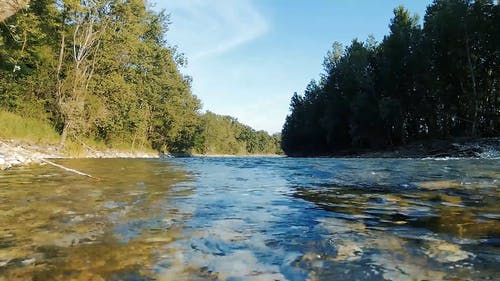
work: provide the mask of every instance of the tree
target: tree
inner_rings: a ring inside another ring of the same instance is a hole
[[[106,7],[110,3],[105,1],[97,2],[90,0],[83,0],[73,3],[69,2],[63,7],[68,13],[66,20],[72,31],[71,50],[72,63],[67,65],[66,72],[66,77],[62,83],[61,90],[58,94],[58,102],[63,117],[64,123],[61,136],[61,146],[63,146],[68,135],[80,129],[85,128],[85,110],[90,81],[94,72],[98,57],[101,35],[106,31],[107,21],[105,14]],[[65,34],[61,35],[61,44],[60,61],[64,60]]]
[[[150,147],[171,151],[186,151],[193,148],[198,132],[200,102],[191,92],[190,78],[182,75],[179,70],[186,61],[166,40],[169,18],[164,12],[157,13],[148,9],[143,0],[66,0],[62,1],[41,0],[33,2],[31,6],[7,20],[5,25],[0,25],[0,108],[49,121],[60,132],[62,146],[68,139],[81,143],[88,139],[102,141],[111,147],[146,148]]]
[[[385,102],[379,106],[384,110],[384,128],[386,136],[390,136],[389,143],[396,144],[405,143],[421,136],[425,136],[427,132],[422,132],[419,128],[424,125],[425,121],[417,116],[424,112],[433,112],[427,108],[423,108],[425,91],[421,82],[425,60],[422,54],[421,41],[421,29],[418,23],[418,16],[412,16],[404,7],[400,6],[394,10],[394,17],[389,25],[390,33],[377,49],[376,90]]]
[[[259,154],[280,154],[279,143],[278,136],[270,136],[266,131],[256,131],[250,127],[240,123],[235,118],[228,116],[222,116],[208,111],[202,115],[199,130],[199,138],[192,152],[207,154],[229,154],[236,155]]]
[[[413,16],[402,6],[395,9],[389,26],[390,32],[379,45],[372,37],[365,42],[355,40],[344,50],[339,43],[334,43],[332,50],[327,53],[323,64],[324,70],[319,83],[310,83],[303,96],[293,94],[291,102],[291,113],[287,116],[282,132],[282,147],[287,155],[325,155],[357,152],[363,149],[376,149],[399,145],[414,141],[434,138],[496,136],[500,133],[498,129],[500,121],[499,69],[500,58],[498,50],[500,33],[500,11],[498,3],[486,0],[436,0],[427,9],[422,29],[417,16]]]

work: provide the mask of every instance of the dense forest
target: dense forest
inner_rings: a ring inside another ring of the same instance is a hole
[[[399,146],[410,142],[461,137],[487,137],[500,135],[500,8],[497,2],[489,0],[435,0],[427,9],[421,26],[418,16],[412,15],[403,7],[396,8],[390,23],[390,33],[378,44],[373,37],[363,42],[356,39],[346,48],[335,42],[324,60],[324,72],[318,81],[311,81],[302,96],[295,93],[290,101],[291,112],[287,117],[282,132],[282,147],[287,155],[303,156],[310,155],[332,155]]]
[[[202,154],[233,154],[237,155],[254,154],[281,154],[280,143],[280,135],[278,134],[271,136],[265,131],[256,131],[250,127],[240,123],[235,118],[228,116],[223,116],[215,114],[210,111],[201,116],[201,121],[200,132],[197,136],[195,143],[194,152]]]
[[[186,58],[167,42],[169,19],[168,14],[153,12],[143,0],[63,0],[34,0],[29,6],[0,23],[0,110],[11,112],[27,118],[34,118],[45,121],[53,126],[61,136],[61,147],[69,140],[83,143],[87,140],[100,141],[111,147],[128,147],[132,149],[154,149],[171,152],[263,153],[277,150],[279,146],[269,147],[271,137],[266,133],[254,131],[238,123],[233,119],[229,120],[210,114],[200,114],[201,103],[191,92],[191,78],[183,75],[178,70],[186,64]],[[226,140],[212,135],[217,130],[231,135],[238,145],[228,147]],[[233,128],[223,128],[229,122]],[[250,134],[243,138],[246,131]]]

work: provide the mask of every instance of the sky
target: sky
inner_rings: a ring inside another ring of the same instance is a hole
[[[193,78],[192,91],[202,102],[202,110],[235,117],[241,122],[258,130],[265,130],[270,133],[280,132],[289,110],[290,99],[294,92],[301,94],[311,79],[318,79],[322,71],[322,61],[335,40],[346,46],[355,38],[363,40],[372,34],[379,43],[389,31],[388,27],[394,7],[402,5],[422,18],[431,0],[409,0],[405,1],[381,0],[204,0],[158,0],[153,8],[169,12],[171,22],[167,36],[168,45],[177,46],[179,52],[184,53],[188,61],[187,67],[181,68],[181,72]]]

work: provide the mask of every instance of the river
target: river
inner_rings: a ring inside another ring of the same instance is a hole
[[[230,158],[138,159],[79,159],[57,160],[59,164],[91,174],[100,180],[83,177],[48,165],[17,168],[0,173],[0,280],[319,280],[493,280],[500,275],[500,159],[308,159],[252,157],[246,158]]]

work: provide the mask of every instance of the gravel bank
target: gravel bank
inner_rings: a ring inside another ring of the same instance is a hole
[[[87,150],[83,155],[76,157],[68,157],[55,146],[50,146],[27,144],[14,140],[0,140],[0,170],[8,169],[15,166],[41,163],[43,159],[72,158],[156,158],[159,156],[153,153],[135,152],[127,152],[109,149],[105,151]]]

